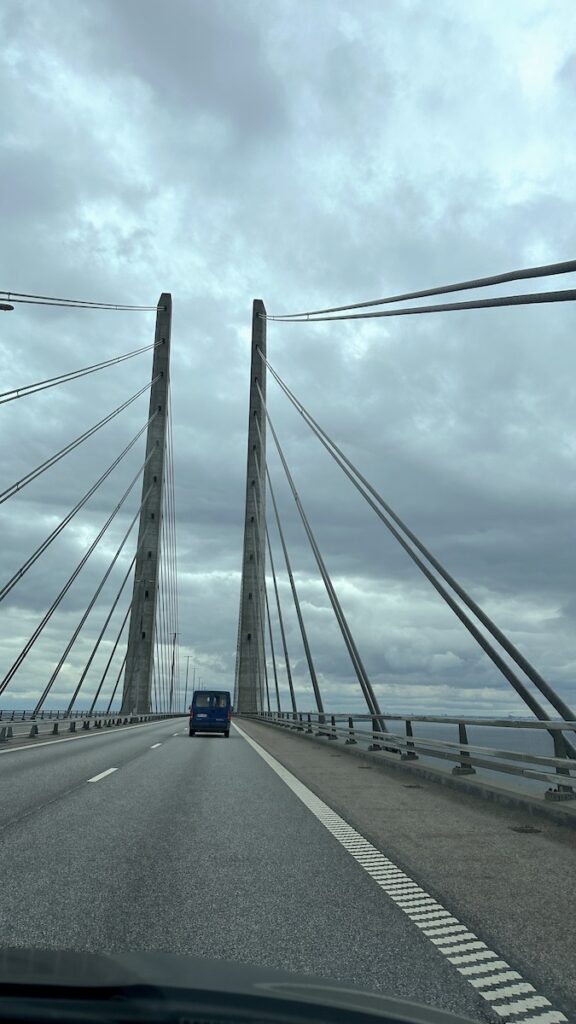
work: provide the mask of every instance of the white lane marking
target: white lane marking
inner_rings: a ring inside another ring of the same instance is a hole
[[[160,746],[162,744],[159,742],[157,743],[152,745],[150,749],[154,749]]]
[[[422,933],[431,938],[438,953],[444,956],[487,1002],[501,1020],[512,1019],[515,1024],[569,1024],[565,1014],[555,1010],[546,998],[537,994],[535,989],[518,973],[448,911],[335,812],[277,760],[234,723],[234,727],[247,742],[337,840],[342,848],[372,877],[375,882]],[[487,972],[490,977],[482,979],[491,987],[514,979],[520,984],[498,988],[478,986],[469,975]],[[408,891],[419,895],[431,909],[427,910],[408,899]],[[528,992],[535,993],[531,998],[513,1001],[514,996]],[[529,1011],[541,1007],[549,1008],[545,1014],[527,1015]],[[464,928],[462,934],[454,934],[450,924]],[[363,853],[357,853],[352,846],[357,843],[362,844]]]
[[[173,736],[175,737],[181,734],[179,733],[174,733]]]
[[[112,767],[91,778],[86,781],[92,783],[97,782],[113,773],[119,769],[116,767]]]
[[[96,729],[86,732],[86,736],[78,735],[61,738],[57,740],[38,741],[32,744],[27,744],[26,746],[12,747],[5,749],[0,749],[0,756],[22,751],[36,750],[41,747],[60,743],[84,740],[92,737],[101,736],[99,737],[116,735],[120,732],[129,730],[133,732],[135,728],[140,729],[164,724],[164,722],[153,722],[135,725],[116,727],[112,727],[109,729]]]

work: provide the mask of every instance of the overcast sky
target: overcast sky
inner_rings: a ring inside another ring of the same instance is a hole
[[[469,0],[81,0],[4,0],[0,8],[1,184],[0,287],[8,290],[116,302],[154,303],[163,290],[173,293],[172,379],[177,491],[182,676],[188,655],[204,684],[233,688],[243,523],[251,303],[258,296],[272,314],[351,302],[574,257],[576,7],[572,0]],[[270,323],[268,357],[298,396],[424,541],[568,701],[576,701],[574,512],[576,455],[574,308],[566,304],[321,325]],[[269,404],[302,497],[382,707],[396,712],[506,714],[524,711],[520,702],[270,382]],[[127,351],[153,340],[154,314],[20,308],[0,319],[1,391]],[[151,353],[120,366],[1,408],[6,486],[147,383]],[[146,420],[146,396],[57,467],[0,508],[4,579],[13,573]],[[0,644],[4,675],[143,460],[143,441],[2,605]],[[363,709],[358,687],[278,462],[268,449],[326,707]],[[139,503],[138,488],[0,701],[2,707],[27,704],[40,693]],[[61,707],[71,693],[134,548],[123,555],[54,689],[53,704]],[[280,575],[299,706],[314,707],[285,572]],[[126,607],[122,603],[85,689],[94,691]],[[533,287],[571,287],[571,276]]]

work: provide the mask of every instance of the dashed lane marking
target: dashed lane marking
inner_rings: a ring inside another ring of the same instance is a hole
[[[150,749],[154,749],[158,747],[163,744],[159,743],[153,744]]]
[[[419,930],[431,940],[435,947],[489,1005],[499,1020],[506,1024],[568,1024],[568,1019],[504,960],[368,841],[244,731],[235,724],[237,731],[325,827]]]
[[[97,782],[113,773],[119,769],[116,767],[112,767],[87,780],[87,782],[92,783]]]
[[[56,740],[39,740],[33,743],[27,744],[25,746],[9,747],[5,749],[0,749],[0,756],[4,756],[22,751],[38,750],[40,748],[45,746],[71,742],[84,741],[92,737],[116,736],[119,733],[130,730],[133,734],[135,729],[141,730],[163,724],[162,722],[149,722],[136,725],[132,725],[117,727],[110,729],[99,729],[88,731],[83,735],[78,735],[67,737],[63,737]]]

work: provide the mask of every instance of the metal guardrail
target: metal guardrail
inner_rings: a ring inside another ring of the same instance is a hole
[[[183,717],[185,713],[171,713],[140,715],[100,714],[90,714],[86,712],[74,712],[70,714],[60,711],[48,711],[37,714],[27,711],[22,712],[11,711],[9,712],[0,712],[0,744],[8,743],[12,739],[33,738],[50,735],[60,735],[62,731],[70,733],[129,725]]]
[[[564,732],[576,730],[576,722],[499,719],[456,718],[437,716],[406,716],[396,715],[374,716],[366,714],[321,714],[309,712],[262,712],[242,715],[303,733],[324,736],[330,740],[343,739],[348,746],[367,740],[369,750],[398,754],[401,761],[416,761],[420,755],[455,762],[451,772],[455,775],[474,775],[478,767],[505,774],[548,783],[550,787],[544,794],[546,800],[576,800],[576,760],[567,756]],[[554,746],[554,756],[491,748],[469,743],[467,730],[470,726],[533,730],[544,730],[552,734]],[[437,723],[458,726],[458,742],[414,735],[413,723]],[[391,722],[404,723],[404,734],[388,731]]]

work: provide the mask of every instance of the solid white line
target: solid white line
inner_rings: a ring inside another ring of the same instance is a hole
[[[530,998],[502,1005],[501,1000],[509,994],[537,991],[527,982],[472,932],[466,929],[463,935],[445,934],[442,938],[436,928],[462,924],[451,914],[365,839],[293,774],[237,725],[233,723],[235,729],[330,833],[339,844],[374,881],[421,933],[430,937],[437,952],[456,968],[465,981],[473,982],[468,974],[486,971],[490,975],[485,981],[492,985],[517,978],[519,984],[504,988],[482,991],[476,984],[473,989],[488,1002],[499,1017],[511,1017],[538,1007],[547,1007],[550,1015],[548,1024],[568,1024],[566,1016],[554,1009],[547,999],[536,994]],[[404,883],[417,887],[411,891],[433,908],[428,911],[408,895]],[[364,840],[363,853],[356,852],[352,840]],[[487,960],[491,962],[481,966],[481,962]]]
[[[112,767],[91,778],[86,781],[92,783],[97,782],[113,773],[119,769],[116,767]]]
[[[153,745],[152,745],[150,749],[154,749],[160,746],[162,744],[159,742]]]
[[[61,738],[57,740],[36,741],[35,743],[24,746],[0,749],[0,756],[22,751],[36,750],[41,747],[49,745],[74,741],[85,740],[91,737],[102,736],[112,736],[124,731],[146,728],[163,724],[158,722],[152,722],[138,725],[115,727],[108,729],[97,729],[86,731],[86,736],[78,735]]]

